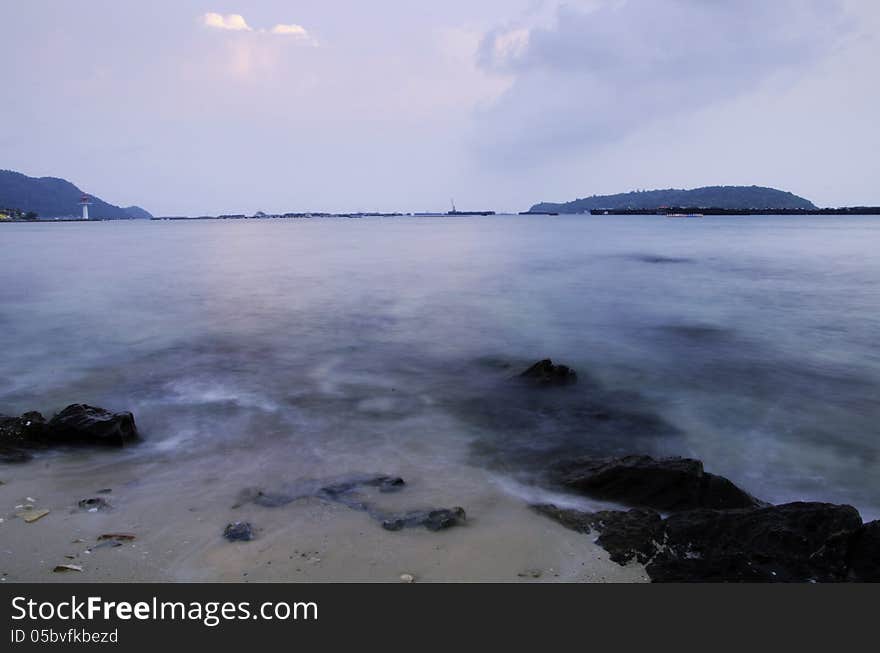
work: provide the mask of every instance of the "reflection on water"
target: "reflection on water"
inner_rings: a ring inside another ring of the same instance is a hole
[[[138,464],[155,472],[173,463],[183,469],[285,482],[302,475],[408,472],[442,487],[444,474],[459,465],[486,467],[518,487],[553,457],[585,453],[689,454],[767,500],[816,499],[853,503],[868,517],[880,516],[880,491],[876,469],[880,447],[880,309],[880,263],[873,254],[880,227],[874,218],[706,218],[700,221],[670,221],[650,217],[499,217],[461,219],[391,219],[174,223],[150,222],[2,226],[0,259],[16,280],[0,286],[4,355],[0,361],[0,412],[51,411],[77,400],[135,412],[146,442],[133,450],[97,456],[83,465]],[[572,388],[533,390],[511,381],[517,370],[547,356],[577,368],[581,382]]]

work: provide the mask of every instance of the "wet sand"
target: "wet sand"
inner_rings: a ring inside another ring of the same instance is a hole
[[[418,483],[383,501],[392,508],[425,501],[430,494],[434,504],[448,499],[468,507],[467,524],[435,533],[419,528],[389,533],[365,513],[315,498],[303,499],[275,509],[251,504],[235,508],[238,476],[250,478],[249,468],[221,477],[210,473],[211,465],[95,464],[84,454],[63,454],[21,465],[0,467],[0,504],[4,520],[0,527],[0,576],[4,581],[66,582],[219,581],[252,582],[399,582],[402,574],[414,575],[416,582],[555,582],[643,582],[648,580],[642,565],[619,566],[588,536],[575,533],[531,511],[522,499],[505,490],[487,473],[472,467],[459,470],[445,489]],[[252,522],[258,536],[250,542],[226,542],[221,533],[228,521]],[[77,500],[100,495],[112,503],[112,511],[89,513],[77,509]],[[30,524],[14,515],[16,506],[30,503],[51,513]],[[133,533],[137,538],[120,546],[95,546],[101,533]],[[52,572],[58,564],[80,565],[83,571]],[[103,488],[113,488],[110,494],[95,494]]]

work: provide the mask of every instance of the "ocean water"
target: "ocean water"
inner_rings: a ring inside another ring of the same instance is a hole
[[[701,220],[671,220],[658,217],[498,216],[490,217],[15,224],[0,227],[0,334],[0,412],[10,414],[35,409],[49,415],[69,403],[82,402],[134,412],[144,442],[118,452],[56,453],[86,476],[120,468],[174,496],[195,476],[228,479],[230,496],[243,485],[358,473],[400,473],[423,490],[424,500],[454,501],[463,469],[478,470],[504,490],[527,497],[548,463],[565,455],[634,453],[693,456],[766,501],[815,500],[851,503],[868,519],[880,517],[880,224],[876,217],[707,217]],[[527,389],[511,378],[534,361],[548,357],[578,370],[578,386],[549,390]]]

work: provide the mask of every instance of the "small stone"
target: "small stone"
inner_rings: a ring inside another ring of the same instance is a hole
[[[112,509],[112,505],[104,499],[100,497],[95,497],[93,498],[88,498],[80,500],[77,505],[82,510],[90,512],[106,511]]]
[[[224,530],[223,537],[230,541],[251,541],[254,537],[253,530],[251,524],[246,522],[235,522],[227,525]]]
[[[415,577],[411,574],[407,573],[404,573],[400,575],[400,581],[404,583],[412,583],[415,581]]]

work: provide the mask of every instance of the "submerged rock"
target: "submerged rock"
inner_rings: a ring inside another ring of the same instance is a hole
[[[269,508],[277,508],[305,498],[315,498],[343,505],[351,509],[367,513],[387,530],[396,531],[405,528],[422,526],[432,531],[438,531],[458,525],[465,521],[465,511],[462,507],[417,510],[395,513],[384,511],[365,498],[360,491],[366,489],[376,489],[380,493],[398,492],[405,487],[405,481],[399,477],[384,475],[356,475],[330,482],[317,480],[303,480],[287,485],[279,491],[268,491],[258,488],[247,488],[241,492],[234,507],[252,503]]]
[[[574,370],[565,365],[557,365],[553,363],[551,359],[545,359],[535,363],[519,375],[520,378],[528,380],[542,386],[560,386],[571,385],[577,383],[577,375]]]
[[[246,522],[234,522],[227,525],[224,530],[223,535],[224,538],[230,541],[251,541],[254,537],[253,529],[250,523]]]
[[[466,519],[466,514],[464,509],[460,507],[456,507],[449,509],[419,510],[396,515],[384,516],[381,524],[384,529],[391,531],[396,531],[406,528],[423,526],[431,531],[437,531],[449,528],[463,523]]]
[[[701,508],[726,509],[756,507],[764,504],[725,478],[705,472],[699,460],[680,458],[655,459],[648,456],[628,456],[620,458],[605,459],[583,458],[558,463],[551,468],[549,475],[551,481],[594,498],[665,511],[674,511]]]
[[[877,528],[871,524],[863,526],[858,512],[850,506],[821,503],[797,502],[783,505],[724,510],[700,509],[676,513],[664,520],[653,510],[614,511],[593,513],[560,509],[553,506],[535,506],[538,511],[579,532],[599,531],[600,535],[596,541],[611,554],[611,560],[623,564],[634,558],[643,563],[653,582],[782,582],[871,580],[877,569]]]

